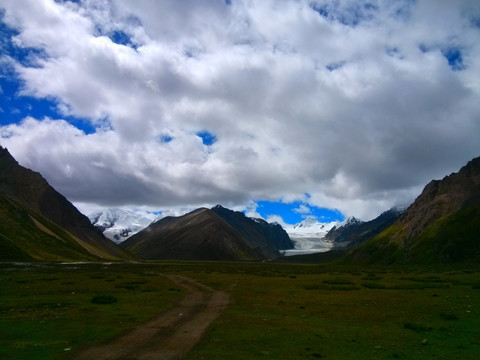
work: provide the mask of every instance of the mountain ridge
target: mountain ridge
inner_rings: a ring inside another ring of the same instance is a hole
[[[457,172],[449,175],[440,180],[433,180],[427,184],[422,192],[406,210],[398,220],[382,232],[352,251],[347,257],[348,261],[391,264],[389,263],[450,263],[480,260],[480,156],[471,160]]]
[[[359,245],[380,233],[397,220],[401,215],[403,211],[396,208],[392,208],[382,213],[377,217],[369,221],[362,221],[354,217],[348,218],[344,223],[334,227],[325,235],[325,239],[331,241],[335,249],[344,248],[352,248]]]
[[[286,231],[278,223],[269,223],[263,219],[247,217],[243,212],[230,210],[220,205],[215,205],[211,210],[221,217],[244,236],[257,245],[264,248],[265,251],[272,252],[272,255],[277,255],[278,250],[292,249],[294,246]]]
[[[2,231],[1,239],[3,248],[8,250],[8,254],[22,253],[24,258],[40,260],[68,260],[91,259],[107,259],[112,260],[130,258],[129,254],[104,237],[98,230],[93,227],[87,217],[79,212],[65,197],[52,188],[40,174],[20,165],[6,149],[0,146],[0,220]]]
[[[280,239],[278,243],[272,242],[268,235],[284,232],[282,228],[265,222],[260,222],[256,219],[247,218],[243,213],[233,211],[216,205],[213,209],[201,208],[179,217],[166,217],[150,225],[120,244],[123,247],[141,257],[149,259],[196,260],[263,260],[279,256],[278,247],[286,239]],[[288,235],[284,233],[289,240]]]

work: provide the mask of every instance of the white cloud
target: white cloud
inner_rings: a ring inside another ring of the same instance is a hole
[[[1,144],[8,147],[20,162],[41,172],[56,188],[74,201],[104,205],[126,205],[188,208],[219,203],[241,207],[256,199],[302,199],[307,191],[312,205],[337,208],[346,214],[368,218],[396,204],[411,201],[430,179],[443,177],[480,153],[479,141],[480,46],[478,42],[480,9],[476,1],[377,1],[373,7],[359,1],[317,1],[319,7],[326,5],[323,16],[309,1],[265,1],[233,2],[230,7],[219,1],[155,1],[85,0],[79,4],[49,0],[2,1],[5,11],[4,22],[20,31],[15,38],[16,45],[40,48],[45,52],[33,68],[16,63],[17,76],[24,81],[23,95],[54,99],[65,116],[86,118],[102,129],[87,136],[66,121],[26,119],[23,123],[2,128]],[[460,50],[464,70],[453,70],[444,54],[447,47]],[[212,146],[204,146],[195,133],[206,129],[218,138]],[[117,45],[108,36],[119,30],[131,39],[132,46]],[[173,138],[169,143],[159,141],[165,134]]]
[[[294,212],[304,215],[307,215],[311,213],[311,210],[307,205],[303,204],[299,204],[301,205],[297,208],[293,209],[293,213]]]
[[[284,229],[287,228],[291,227],[291,225],[284,222],[283,218],[281,216],[277,215],[271,215],[267,217],[266,221],[270,223],[277,223],[281,225]]]

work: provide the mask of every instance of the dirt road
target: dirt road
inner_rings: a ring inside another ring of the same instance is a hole
[[[129,332],[107,344],[97,346],[87,349],[76,358],[80,360],[127,359],[159,359],[163,360],[180,359],[197,344],[208,327],[222,312],[229,302],[229,295],[221,291],[216,291],[207,286],[188,278],[176,275],[170,275],[166,277],[178,286],[187,289],[188,293],[172,308],[161,314],[156,318],[134,328]]]

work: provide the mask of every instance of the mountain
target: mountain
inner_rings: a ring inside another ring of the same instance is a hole
[[[215,213],[221,217],[230,225],[245,237],[251,243],[263,249],[265,253],[269,253],[273,255],[277,255],[278,250],[293,249],[294,245],[287,233],[279,224],[275,223],[271,224],[262,219],[246,217],[243,212],[235,211],[225,208],[220,205],[218,205],[210,209]]]
[[[0,147],[0,260],[4,261],[35,260],[57,261],[80,260],[116,259],[131,258],[127,252],[103,236],[100,231],[93,227],[87,217],[82,214],[63,196],[50,186],[40,174],[19,165],[6,149]]]
[[[95,212],[89,215],[88,217],[91,223],[102,232],[109,239],[117,243],[121,242],[145,228],[153,222],[155,218],[149,218],[139,213],[132,211],[113,208]]]
[[[347,260],[374,263],[413,263],[428,264],[470,262],[478,262],[480,258],[480,156],[470,161],[456,173],[450,175],[441,180],[431,181],[424,189],[420,196],[406,210],[397,221],[382,232],[353,251],[348,255]]]
[[[290,238],[295,243],[295,252],[322,252],[327,251],[333,247],[333,243],[325,239],[326,234],[334,227],[338,224],[338,222],[322,223],[313,218],[308,218],[295,225],[287,227],[286,230]]]
[[[331,241],[334,249],[345,248],[352,248],[372,238],[383,231],[397,220],[403,211],[392,207],[392,209],[384,212],[376,218],[368,222],[364,222],[354,217],[349,218],[344,224],[332,228],[325,236],[325,240]]]
[[[341,223],[336,222],[328,223],[321,223],[313,219],[308,219],[287,230],[288,234],[296,244],[296,249],[307,249],[309,245],[312,250],[296,250],[286,253],[290,255],[278,261],[282,262],[297,263],[322,263],[329,262],[342,257],[347,254],[349,250],[370,239],[385,229],[395,221],[400,216],[401,211],[396,209],[392,209],[383,213],[375,219],[367,222],[351,217]]]
[[[287,234],[278,226],[266,224],[263,220],[248,218],[241,214],[218,206],[212,209],[201,208],[180,217],[166,217],[152,224],[123,242],[120,245],[142,258],[149,259],[220,260],[262,260],[279,256],[277,246],[283,246]]]

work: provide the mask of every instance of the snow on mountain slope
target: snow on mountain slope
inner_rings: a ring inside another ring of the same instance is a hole
[[[117,243],[121,242],[140,231],[149,225],[155,220],[156,216],[155,214],[151,214],[144,212],[138,212],[113,208],[115,209],[108,209],[90,214],[88,217],[93,225],[101,229],[106,237]]]
[[[318,252],[324,252],[330,250],[333,246],[332,242],[324,239],[325,236],[334,226],[338,225],[338,222],[322,223],[313,218],[308,218],[303,221],[295,225],[285,227],[285,229],[295,245],[295,250],[287,250],[284,255],[293,255]]]

